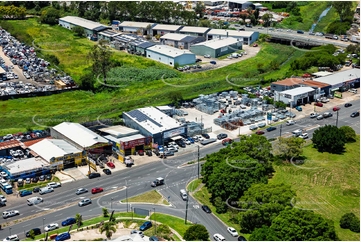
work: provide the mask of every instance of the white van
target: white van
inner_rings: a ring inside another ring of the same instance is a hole
[[[288,120],[286,123],[287,126],[294,125],[296,122],[293,120]]]
[[[52,192],[55,190],[53,188],[49,186],[50,187],[46,187],[40,188],[39,194],[41,195]]]
[[[44,201],[43,200],[43,199],[39,197],[33,197],[28,199],[27,200],[27,204],[30,206],[38,204]]]
[[[187,193],[185,189],[181,189],[180,191],[180,195],[184,201],[188,200],[188,198]]]

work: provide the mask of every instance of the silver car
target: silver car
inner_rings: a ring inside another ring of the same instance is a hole
[[[316,119],[319,120],[323,119],[323,115],[318,115]]]
[[[89,191],[85,188],[79,188],[78,190],[77,188],[76,194],[79,195],[85,193],[87,193]]]
[[[86,198],[82,200],[78,203],[79,207],[85,206],[91,204],[92,203],[91,199],[87,198]]]

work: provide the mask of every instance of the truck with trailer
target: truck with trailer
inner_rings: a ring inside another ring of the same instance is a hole
[[[354,35],[352,35],[350,41],[354,43],[360,43],[360,36]]]
[[[333,34],[325,34],[325,38],[330,39],[338,40],[338,36]]]

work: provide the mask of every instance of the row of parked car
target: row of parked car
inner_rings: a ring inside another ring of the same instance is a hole
[[[2,142],[12,140],[27,140],[39,138],[44,137],[46,137],[50,135],[49,131],[45,130],[34,130],[32,131],[25,132],[21,132],[14,134],[8,134],[2,137],[0,135],[0,142]]]

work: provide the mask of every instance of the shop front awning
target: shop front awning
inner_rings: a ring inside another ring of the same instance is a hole
[[[170,138],[173,140],[176,140],[184,138],[183,137],[179,135],[175,136]]]

